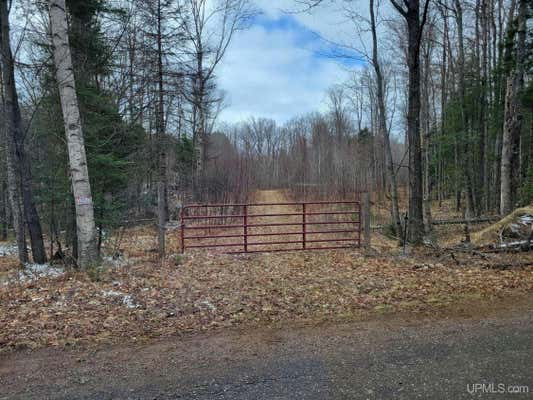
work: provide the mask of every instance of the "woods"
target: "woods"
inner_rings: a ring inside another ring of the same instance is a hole
[[[413,245],[432,240],[432,202],[453,201],[454,208],[468,219],[498,213],[505,216],[518,207],[530,204],[533,197],[533,111],[531,2],[527,0],[378,0],[293,2],[292,11],[310,14],[326,9],[340,9],[340,18],[350,21],[351,34],[322,38],[336,45],[338,59],[351,58],[349,78],[332,85],[315,111],[280,122],[260,115],[229,123],[220,118],[221,111],[232,106],[217,76],[236,35],[252,27],[261,10],[249,0],[121,0],[51,0],[47,4],[4,0],[2,4],[2,118],[0,184],[0,237],[16,237],[20,262],[29,262],[28,238],[33,262],[40,264],[53,257],[71,257],[82,268],[97,264],[104,237],[127,220],[153,220],[158,227],[158,254],[165,260],[167,222],[177,218],[182,203],[244,201],[257,189],[289,189],[295,199],[349,199],[366,190],[389,207],[390,234],[402,241],[404,231]],[[407,195],[407,206],[401,204],[402,193]]]
[[[533,0],[0,0],[0,288],[0,398],[278,399],[313,398],[465,398],[477,393],[501,393],[531,393],[531,376],[533,313]]]

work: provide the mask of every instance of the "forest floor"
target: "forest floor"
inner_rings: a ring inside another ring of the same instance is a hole
[[[380,317],[394,313],[423,316],[439,314],[453,315],[475,304],[513,303],[530,296],[533,291],[533,254],[489,254],[448,250],[436,247],[411,250],[404,257],[396,242],[378,234],[374,235],[373,248],[368,251],[355,249],[233,255],[207,251],[189,251],[182,257],[179,253],[179,231],[170,231],[168,237],[169,259],[163,266],[158,264],[155,252],[155,231],[151,226],[130,228],[122,232],[119,246],[123,253],[119,259],[106,258],[106,267],[85,273],[57,268],[44,270],[38,266],[22,270],[6,244],[0,250],[0,352],[48,346],[91,346],[106,343],[142,343],[155,338],[188,335],[225,328],[246,329],[342,322]],[[257,201],[284,201],[281,191],[260,192]],[[111,237],[109,247],[111,253],[116,244]]]

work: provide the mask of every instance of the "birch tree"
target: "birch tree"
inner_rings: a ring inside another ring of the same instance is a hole
[[[66,134],[72,187],[75,202],[78,248],[78,262],[81,268],[85,268],[98,263],[97,238],[92,197],[80,113],[77,96],[68,33],[68,27],[65,0],[49,0],[49,5],[50,26],[52,38],[54,62]]]

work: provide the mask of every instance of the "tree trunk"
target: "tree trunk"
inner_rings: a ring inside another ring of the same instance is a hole
[[[447,97],[447,75],[448,71],[447,69],[448,55],[447,51],[448,41],[448,17],[446,8],[442,7],[440,11],[442,16],[444,26],[443,27],[442,57],[441,72],[441,113],[440,134],[443,139],[446,135],[445,128]],[[440,160],[439,165],[439,207],[441,207],[444,196],[444,175],[444,157],[442,156],[442,138],[439,143],[439,147],[438,151]]]
[[[507,80],[506,85],[505,108],[502,147],[501,166],[501,188],[500,215],[508,215],[514,208],[517,201],[517,190],[519,186],[519,180],[520,160],[519,156],[520,140],[520,136],[522,125],[522,109],[520,97],[524,84],[524,73],[526,26],[526,0],[520,0],[518,8],[517,27],[516,61],[513,70]],[[512,20],[507,23],[512,24]]]
[[[460,101],[463,142],[462,151],[462,164],[465,180],[466,212],[467,217],[471,217],[474,211],[473,187],[471,167],[472,168],[470,149],[469,151],[469,138],[470,134],[466,108],[466,92],[465,73],[464,69],[465,63],[464,38],[463,29],[463,10],[460,0],[454,0],[454,10],[457,24],[459,48],[458,62],[459,70],[459,99]],[[461,144],[459,140],[459,145]]]
[[[1,143],[0,152],[0,178],[1,176],[0,187],[0,240],[7,241],[9,220],[8,211],[8,199],[7,195],[8,191],[7,180],[7,142],[7,138],[5,134],[5,129],[4,118],[0,115],[0,145]],[[0,82],[0,88],[2,86]]]
[[[75,202],[78,248],[78,262],[81,268],[85,268],[98,263],[99,259],[97,248],[97,240],[93,204],[80,113],[77,96],[68,33],[68,28],[65,4],[65,0],[49,0],[49,10],[56,75],[59,90],[67,140],[72,188]]]
[[[20,175],[20,181],[25,222],[28,229],[32,249],[33,261],[40,264],[45,263],[47,258],[42,235],[41,225],[34,201],[33,196],[30,162],[25,149],[23,128],[16,86],[14,70],[14,61],[12,55],[10,44],[10,30],[9,21],[8,0],[2,0],[0,12],[1,16],[2,32],[2,63],[5,115],[6,134],[10,137],[15,147],[15,159],[18,164],[18,171]]]
[[[378,109],[378,118],[379,132],[384,141],[385,151],[386,174],[390,189],[391,199],[391,211],[392,221],[394,226],[395,234],[402,238],[403,231],[401,223],[398,202],[398,192],[396,172],[394,167],[389,134],[387,127],[386,111],[384,93],[384,84],[378,52],[378,43],[376,25],[376,21],[374,9],[374,0],[370,0],[370,18],[373,42],[372,61],[376,77]]]
[[[7,201],[7,195],[6,197],[7,189],[7,184],[5,180],[2,180],[1,185],[2,192],[0,196],[0,221],[1,225],[0,230],[0,241],[7,241],[8,224]]]
[[[410,189],[409,208],[409,226],[410,238],[413,243],[421,243],[424,236],[423,211],[423,197],[422,162],[420,128],[420,110],[421,106],[420,89],[420,38],[423,27],[420,21],[419,4],[419,0],[411,0],[409,8],[406,15],[408,30],[408,68],[409,72],[408,95],[407,131],[409,150],[409,185]]]
[[[195,136],[196,142],[195,141],[196,154],[195,189],[197,200],[204,200],[205,192],[205,187],[207,155],[207,144],[205,128],[206,124],[205,85],[203,58],[203,50],[201,40],[202,39],[198,37],[199,47],[196,57],[197,66],[195,87],[194,88],[195,92],[193,97],[194,99],[194,106],[197,110],[196,132]]]
[[[478,167],[479,173],[479,185],[482,189],[480,199],[478,203],[478,211],[486,213],[489,208],[489,195],[490,189],[488,184],[489,180],[488,175],[488,130],[487,113],[488,95],[489,51],[488,47],[489,35],[488,8],[488,0],[481,0],[481,32],[482,36],[481,55],[481,99],[479,119],[480,126],[479,129],[479,163]]]
[[[3,129],[5,146],[6,158],[7,191],[14,231],[16,239],[18,252],[18,258],[21,263],[27,263],[29,260],[26,243],[24,223],[22,209],[20,200],[20,196],[17,167],[15,145],[12,136],[7,134],[8,129],[7,125],[8,121],[5,117],[5,110],[4,112]],[[2,103],[4,110],[6,109],[4,91],[1,89]],[[2,87],[4,86],[2,81]]]
[[[433,228],[432,224],[431,203],[431,189],[430,166],[430,102],[429,83],[431,47],[430,40],[424,45],[428,47],[424,49],[423,87],[422,106],[422,142],[423,176],[423,205],[424,225],[425,233],[428,234],[432,232]]]
[[[164,108],[164,88],[163,65],[162,32],[162,18],[161,1],[158,0],[157,31],[158,61],[158,104],[157,127],[156,131],[157,135],[158,161],[158,181],[157,185],[158,201],[157,213],[158,215],[158,243],[159,257],[162,264],[164,260],[166,251],[165,246],[165,233],[167,217],[166,212],[167,208],[166,203],[166,153],[164,139],[165,131]]]
[[[7,151],[7,180],[8,194],[13,222],[13,226],[17,244],[19,259],[21,263],[27,263],[29,260],[26,244],[25,232],[22,208],[21,206],[19,186],[15,151],[15,145],[10,135],[6,135]]]

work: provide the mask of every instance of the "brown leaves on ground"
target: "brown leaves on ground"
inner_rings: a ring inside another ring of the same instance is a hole
[[[129,255],[132,264],[111,269],[101,274],[99,282],[92,281],[87,274],[72,272],[57,278],[43,278],[32,281],[0,285],[0,347],[4,349],[95,342],[113,342],[209,330],[224,327],[263,324],[333,320],[347,320],[374,313],[397,311],[417,312],[431,310],[468,299],[488,299],[522,295],[533,291],[533,270],[532,266],[504,270],[486,269],[488,263],[513,262],[512,256],[533,261],[532,255],[499,255],[492,259],[466,254],[455,255],[415,254],[407,258],[386,255],[366,256],[355,250],[280,253],[234,256],[200,252],[187,254],[179,266],[174,258],[161,268],[152,260],[153,256],[148,250],[142,257],[140,249],[134,248]]]

